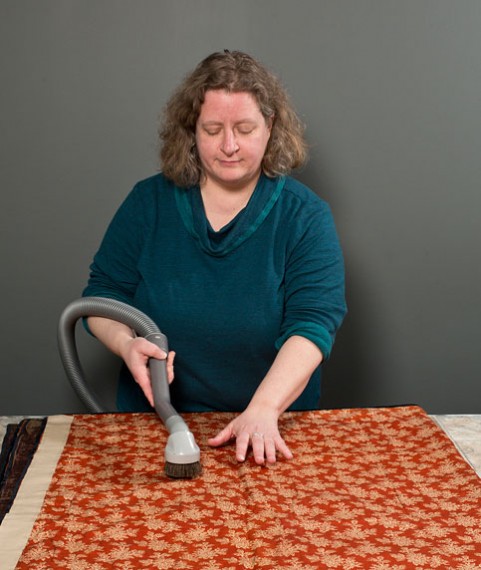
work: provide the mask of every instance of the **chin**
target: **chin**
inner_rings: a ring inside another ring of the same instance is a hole
[[[259,178],[260,173],[235,172],[233,169],[231,171],[223,172],[218,174],[217,179],[219,182],[224,184],[241,186],[243,185],[248,186],[255,180]]]

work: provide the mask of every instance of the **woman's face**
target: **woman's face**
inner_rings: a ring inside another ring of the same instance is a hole
[[[244,189],[256,183],[261,171],[261,164],[271,132],[271,125],[267,124],[254,97],[248,92],[230,93],[224,90],[211,90],[206,92],[205,97],[196,126],[196,143],[205,179],[202,183],[213,183],[227,189]]]

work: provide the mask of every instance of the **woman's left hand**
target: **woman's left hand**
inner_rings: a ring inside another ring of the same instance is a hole
[[[294,457],[278,431],[278,415],[271,409],[249,407],[232,421],[214,437],[208,440],[209,445],[215,447],[223,445],[233,439],[236,439],[236,457],[239,462],[245,461],[249,446],[252,450],[255,462],[260,465],[267,463],[272,464],[276,462],[276,451],[280,452],[287,460]]]

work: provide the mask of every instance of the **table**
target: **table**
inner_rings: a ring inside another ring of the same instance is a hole
[[[481,478],[481,414],[469,414],[457,415],[435,415],[431,416],[446,433],[451,439],[467,462],[473,467]]]
[[[59,416],[49,417],[43,438],[12,508],[0,528],[0,551],[9,564],[6,568],[26,569],[89,568],[208,568],[212,570],[234,568],[340,568],[430,568],[481,568],[481,481],[434,419],[417,406],[289,413],[282,416],[279,424],[295,455],[292,461],[280,461],[271,467],[259,467],[250,459],[239,465],[230,446],[213,450],[206,445],[205,440],[229,420],[230,414],[188,414],[184,415],[202,450],[203,473],[199,478],[187,481],[168,480],[162,470],[166,433],[155,414],[115,414]],[[30,498],[38,499],[37,511],[27,504]]]

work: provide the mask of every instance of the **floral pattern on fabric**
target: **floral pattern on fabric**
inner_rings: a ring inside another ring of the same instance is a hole
[[[135,569],[340,569],[402,570],[407,569],[475,570],[481,568],[481,481],[447,437],[420,407],[409,407],[285,413],[280,420],[280,430],[294,454],[292,461],[280,459],[274,466],[260,467],[249,456],[245,463],[237,463],[232,445],[211,450],[205,442],[234,416],[226,413],[188,414],[184,416],[201,448],[202,476],[192,480],[169,480],[163,471],[166,430],[154,414],[75,415],[69,437],[27,545],[16,569],[130,570]]]

